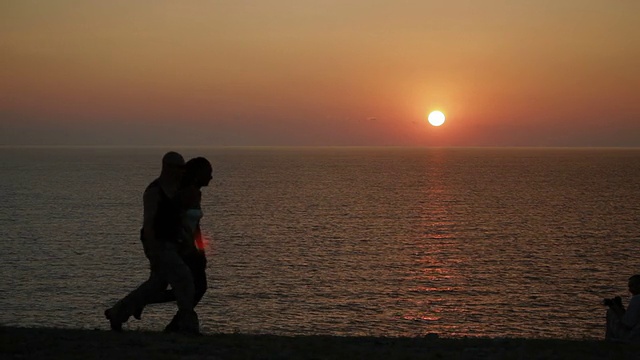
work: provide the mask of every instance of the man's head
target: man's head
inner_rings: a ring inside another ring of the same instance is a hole
[[[636,295],[640,294],[640,274],[636,274],[636,275],[631,276],[628,281],[628,287],[631,294]]]
[[[170,151],[165,154],[162,159],[162,169],[161,176],[170,179],[179,180],[184,172],[185,166],[185,162],[183,156],[176,152]]]

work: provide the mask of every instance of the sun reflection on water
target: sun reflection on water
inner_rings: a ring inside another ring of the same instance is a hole
[[[422,230],[415,242],[415,249],[411,273],[407,274],[407,278],[412,286],[406,290],[411,294],[409,301],[412,305],[405,310],[401,318],[405,320],[438,324],[440,328],[452,320],[450,314],[455,313],[461,314],[464,310],[451,305],[457,303],[449,300],[460,290],[462,282],[462,276],[459,271],[460,266],[468,260],[460,248],[460,243],[455,237],[454,229],[456,225],[454,210],[451,205],[455,201],[449,184],[444,180],[445,176],[442,164],[443,160],[438,152],[433,152],[425,175],[427,179],[422,190],[426,205],[420,215]]]

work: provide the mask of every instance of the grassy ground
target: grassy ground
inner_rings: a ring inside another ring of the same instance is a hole
[[[475,338],[455,339],[431,337],[413,338],[337,337],[331,336],[284,336],[229,334],[213,334],[197,337],[190,337],[172,334],[136,331],[121,333],[99,330],[80,330],[37,328],[0,327],[0,358],[5,359],[306,359],[640,359],[640,344],[623,344],[600,341],[540,340],[532,339],[482,339]]]

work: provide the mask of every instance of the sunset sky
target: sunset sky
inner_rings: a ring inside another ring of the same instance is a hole
[[[0,145],[314,145],[493,146],[640,146],[640,0],[391,0],[243,1],[189,0],[177,1],[5,0],[0,3]],[[428,125],[427,116],[430,110],[441,110],[448,119],[439,128]]]

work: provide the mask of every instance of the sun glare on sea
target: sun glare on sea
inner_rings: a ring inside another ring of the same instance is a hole
[[[432,125],[438,127],[436,126],[441,126],[445,121],[445,115],[440,111],[432,111],[428,116],[428,122]]]

